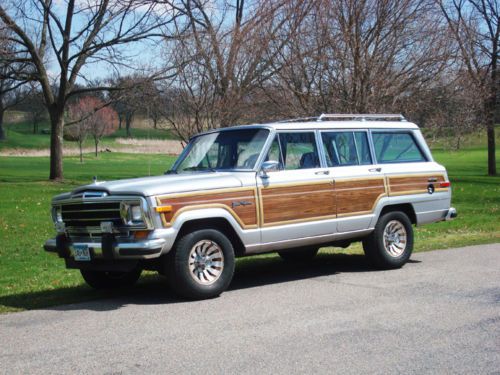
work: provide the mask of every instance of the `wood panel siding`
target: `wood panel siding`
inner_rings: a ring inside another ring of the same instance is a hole
[[[165,227],[170,227],[180,213],[185,211],[206,208],[223,208],[231,214],[243,229],[250,229],[308,221],[333,219],[339,217],[369,214],[373,212],[378,201],[385,196],[391,196],[428,193],[427,187],[430,183],[434,184],[436,192],[449,190],[446,188],[440,188],[440,182],[446,181],[445,176],[441,174],[420,174],[410,175],[400,175],[347,179],[323,180],[309,183],[279,184],[255,188],[241,188],[219,189],[212,191],[173,194],[157,197],[157,206],[167,206],[169,210],[160,213]]]
[[[388,176],[389,194],[391,196],[413,194],[428,193],[427,188],[429,184],[433,184],[436,192],[449,190],[446,188],[440,188],[440,183],[445,181],[444,175],[440,174],[423,174],[421,175],[414,175],[392,176]]]
[[[352,180],[336,180],[335,185],[337,204],[337,216],[349,216],[359,214],[364,214],[372,212],[377,201],[382,197],[387,195],[383,176],[379,178],[367,178]]]
[[[335,218],[336,214],[336,209],[334,188],[331,181],[326,182],[295,185],[278,185],[261,188],[260,192],[262,201],[262,218],[264,226],[272,225],[276,225],[289,222],[304,221],[317,218],[319,220],[323,218]]]
[[[227,210],[240,224],[244,228],[258,227],[258,202],[255,189],[245,189],[230,189],[211,192],[205,192],[175,195],[175,194],[163,196],[157,198],[158,206],[167,205],[172,207],[171,211],[162,213],[164,226],[171,226],[175,219],[179,214],[188,210],[217,207]]]

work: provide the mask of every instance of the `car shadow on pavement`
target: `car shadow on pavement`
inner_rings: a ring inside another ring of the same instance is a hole
[[[195,303],[176,296],[168,287],[164,277],[150,273],[142,276],[140,282],[132,288],[114,290],[96,291],[83,284],[78,286],[0,296],[0,306],[5,306],[9,311],[39,309],[47,309],[60,311],[81,310],[106,311],[118,309],[125,305],[147,305],[185,303]],[[229,289],[224,293],[273,284],[285,283],[318,277],[330,276],[342,273],[363,272],[378,272],[368,264],[364,255],[330,254],[320,254],[309,262],[285,262],[278,256],[252,257],[242,258],[237,263],[234,277]],[[410,261],[410,263],[419,263],[419,261]]]

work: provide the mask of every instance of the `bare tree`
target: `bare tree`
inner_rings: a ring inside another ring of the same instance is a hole
[[[488,147],[488,174],[492,176],[496,174],[495,115],[498,110],[498,101],[499,79],[498,65],[500,46],[500,6],[497,0],[437,0],[451,32],[458,44],[461,58],[474,85],[482,95],[483,103],[483,122],[486,126]]]
[[[332,1],[322,0],[315,3],[289,45],[275,62],[280,68],[276,77],[263,88],[270,92],[267,96],[281,108],[298,115],[309,115],[313,113],[333,111],[340,112],[361,112],[401,110],[401,104],[406,97],[426,86],[432,86],[433,82],[450,65],[453,46],[446,37],[445,29],[433,0],[369,0],[365,1],[347,0]]]
[[[69,0],[65,2],[58,2],[51,0],[34,0],[23,2],[11,0],[0,4],[0,19],[14,36],[9,40],[16,44],[20,53],[13,58],[29,63],[35,73],[33,76],[40,84],[51,121],[51,142],[50,179],[63,179],[62,146],[64,114],[68,100],[75,95],[91,91],[108,89],[105,87],[75,88],[78,79],[85,80],[82,68],[96,62],[107,63],[113,68],[128,67],[133,50],[121,47],[145,40],[154,40],[169,34],[167,28],[175,16],[173,7],[147,0],[134,0],[112,1],[108,0],[84,1]],[[53,68],[57,70],[55,86],[51,84],[51,72]],[[56,62],[53,67],[47,57],[47,49]]]
[[[11,40],[11,33],[6,28],[4,24],[0,21],[0,141],[6,138],[3,126],[4,115],[7,110],[15,106],[21,102],[29,91],[24,86],[29,80],[28,75],[30,66],[20,59],[14,59],[15,55],[20,55],[21,51],[16,51],[15,45]]]
[[[172,108],[167,119],[184,140],[191,132],[211,128],[216,125],[225,127],[245,117],[245,101],[262,83],[275,73],[274,60],[280,51],[284,49],[289,39],[287,35],[293,32],[307,12],[312,2],[296,0],[247,0],[227,1],[183,0],[177,10],[185,16],[183,25],[178,23],[178,27],[186,31],[185,37],[174,40],[168,58],[178,67],[176,81],[172,85],[180,96],[172,99]]]

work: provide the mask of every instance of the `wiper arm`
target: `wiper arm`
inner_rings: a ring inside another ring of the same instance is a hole
[[[182,170],[183,171],[203,171],[216,172],[218,171],[214,168],[203,167],[193,166],[194,167],[189,167]],[[178,173],[177,171],[176,173]]]
[[[170,169],[172,170],[168,170],[163,174],[167,175],[172,174],[178,174],[177,170],[176,170]]]

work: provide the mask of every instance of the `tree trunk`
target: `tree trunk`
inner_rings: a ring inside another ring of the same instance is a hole
[[[80,163],[83,163],[83,151],[82,149],[83,141],[79,141],[78,144],[79,142],[80,158]]]
[[[97,158],[98,154],[98,148],[99,140],[97,139],[93,140],[95,141],[95,155]]]
[[[128,114],[127,114],[125,118],[126,132],[126,136],[130,138],[131,136],[131,124],[133,116],[134,115]]]
[[[0,140],[5,140],[6,138],[3,126],[3,121],[4,115],[5,109],[4,111],[3,105],[4,104],[0,103]]]
[[[489,116],[487,124],[487,133],[488,155],[488,176],[495,176],[497,172],[496,169],[496,155],[495,132],[495,125],[494,116],[493,114]]]
[[[486,111],[487,121],[486,123],[487,127],[488,159],[488,176],[496,176],[496,156],[495,133],[495,121],[497,105],[498,86],[497,77],[498,51],[497,46],[498,40],[495,40],[493,47],[493,56],[491,66],[490,97],[489,95]]]
[[[55,106],[49,110],[51,125],[50,159],[50,180],[59,180],[63,179],[63,153],[62,148],[63,138],[64,112]]]

